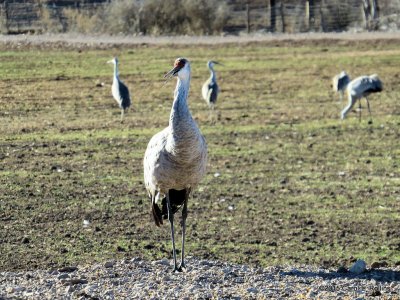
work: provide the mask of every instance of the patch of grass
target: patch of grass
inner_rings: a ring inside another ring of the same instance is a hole
[[[191,60],[193,73],[189,105],[207,140],[209,151],[208,173],[189,202],[187,251],[189,255],[267,266],[272,264],[303,263],[336,266],[360,257],[368,261],[385,260],[392,265],[400,260],[399,206],[400,108],[396,86],[397,71],[393,63],[400,59],[400,52],[391,41],[341,42],[318,41],[296,42],[283,41],[263,44],[204,46],[159,46],[119,47],[108,49],[34,48],[10,51],[6,47],[0,55],[0,106],[0,127],[2,131],[0,139],[0,252],[3,256],[0,265],[1,270],[41,268],[126,257],[141,256],[151,260],[171,256],[169,225],[157,229],[150,217],[150,206],[143,183],[142,158],[151,135],[167,126],[175,82],[164,84],[163,74],[171,69],[174,58],[184,56]],[[363,120],[359,123],[357,113],[351,113],[346,121],[339,121],[339,113],[344,104],[339,104],[330,87],[331,77],[345,68],[353,77],[377,72],[384,81],[384,92],[370,97],[374,123],[368,124],[368,114],[363,110]],[[121,79],[130,87],[134,110],[129,112],[123,125],[119,121],[119,110],[111,95],[112,68],[105,62],[115,54],[119,54]],[[208,109],[200,95],[201,84],[209,76],[205,64],[211,58],[225,63],[217,69],[221,91],[214,122],[210,120]],[[90,226],[83,227],[83,220],[90,220]]]

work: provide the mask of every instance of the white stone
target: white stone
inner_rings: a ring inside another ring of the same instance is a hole
[[[359,259],[350,267],[349,272],[353,273],[354,274],[358,274],[356,275],[363,273],[366,269],[367,264],[366,263],[364,260]]]

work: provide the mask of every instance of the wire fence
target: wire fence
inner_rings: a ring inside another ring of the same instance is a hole
[[[345,1],[333,0],[271,1],[263,0],[229,0],[223,1],[207,0],[225,4],[225,17],[221,32],[236,34],[242,32],[282,32],[286,33],[346,31],[351,29],[368,30],[397,30],[400,25],[400,0],[392,0],[380,1],[378,6],[377,0],[349,0]],[[23,33],[29,32],[38,33],[50,31],[55,32],[65,32],[77,29],[70,23],[75,22],[89,23],[90,18],[97,14],[103,13],[98,19],[102,20],[105,14],[109,13],[108,9],[113,3],[124,0],[91,0],[81,1],[75,0],[51,1],[39,0],[35,1],[17,0],[0,1],[0,32],[4,34]],[[139,14],[146,0],[132,0],[135,4]],[[87,32],[94,31],[107,31],[107,26],[100,28],[88,25]],[[142,33],[139,26],[134,33]],[[118,16],[114,16],[114,20],[118,23]],[[125,33],[131,33],[135,31],[130,31]],[[200,0],[190,0],[195,2]]]

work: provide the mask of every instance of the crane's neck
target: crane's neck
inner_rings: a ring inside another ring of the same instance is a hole
[[[213,68],[214,67],[209,66],[210,74],[211,72],[210,79],[213,81],[217,80],[216,79],[216,74]]]
[[[184,78],[183,79],[178,77],[176,88],[174,94],[174,99],[172,107],[170,116],[169,125],[173,137],[184,137],[191,128],[193,121],[191,114],[188,107],[187,100],[189,91],[190,83],[190,77]]]
[[[114,74],[113,78],[114,80],[118,80],[119,76],[118,64],[116,62],[114,65]]]

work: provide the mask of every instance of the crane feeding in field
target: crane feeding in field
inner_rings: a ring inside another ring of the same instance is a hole
[[[206,142],[190,112],[187,101],[189,90],[191,74],[190,62],[184,58],[179,58],[175,61],[173,69],[164,76],[168,79],[177,75],[177,82],[168,127],[153,136],[147,147],[144,158],[144,180],[147,191],[151,200],[152,213],[156,226],[163,224],[163,220],[168,218],[170,225],[174,264],[174,270],[179,272],[185,270],[184,251],[186,224],[188,199],[191,192],[198,184],[205,174],[207,158],[207,147]],[[182,238],[181,265],[177,267],[174,232],[174,215],[182,207]]]
[[[364,98],[366,99],[369,113],[371,115],[370,105],[367,97],[371,94],[381,92],[383,89],[383,85],[381,81],[377,75],[374,74],[369,76],[361,76],[353,80],[348,84],[346,89],[348,96],[348,103],[346,107],[342,110],[341,115],[341,119],[344,119],[348,113],[354,105],[357,100],[359,100],[359,117],[361,121],[361,99]]]
[[[341,73],[334,76],[332,85],[334,92],[338,92],[339,94],[340,101],[342,101],[344,93],[348,84],[350,83],[350,78],[348,74],[344,71],[341,72]]]
[[[222,65],[218,62],[214,61],[208,61],[207,66],[211,74],[210,75],[209,79],[203,84],[202,89],[202,96],[203,98],[211,109],[213,110],[216,103],[219,91],[219,88],[217,83],[216,74],[214,69],[214,65],[218,64]]]
[[[121,110],[121,121],[122,123],[124,117],[125,111],[129,108],[131,104],[131,100],[129,91],[126,85],[120,80],[119,76],[118,65],[118,60],[115,56],[112,60],[108,61],[108,63],[112,63],[114,66],[114,71],[112,87],[112,94],[114,98],[117,102]]]

